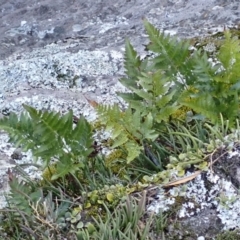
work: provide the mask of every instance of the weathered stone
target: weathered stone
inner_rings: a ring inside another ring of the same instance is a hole
[[[240,205],[238,188],[239,189],[239,159],[240,154],[239,141],[234,141],[233,136],[238,136],[238,129],[236,132],[225,137],[226,143],[222,142],[222,146],[215,150],[214,154],[209,156],[209,164],[211,164],[207,173],[203,172],[194,179],[187,183],[177,186],[173,186],[167,189],[159,188],[159,193],[154,197],[159,200],[153,201],[148,207],[149,211],[174,213],[171,217],[168,228],[167,239],[185,239],[194,240],[203,235],[208,240],[212,239],[225,230],[239,229],[240,223]],[[193,174],[189,173],[186,176]]]
[[[238,144],[232,149],[231,153],[228,153],[228,150],[223,148],[224,149],[219,149],[219,151],[214,154],[214,159],[216,160],[217,159],[213,166],[213,171],[216,173],[221,177],[226,179],[232,182],[236,189],[239,189],[240,185],[240,160],[239,153],[240,145]]]
[[[181,1],[163,1],[139,0],[124,1],[120,0],[113,2],[109,0],[101,1],[87,0],[89,1],[77,0],[66,1],[60,0],[56,1],[42,0],[38,1],[26,0],[24,1],[1,1],[0,6],[0,17],[1,21],[0,32],[0,42],[2,46],[0,50],[0,59],[3,59],[15,52],[23,52],[52,43],[62,41],[68,38],[79,39],[79,45],[77,49],[83,49],[90,50],[107,47],[108,48],[112,47],[116,49],[123,46],[125,37],[130,37],[133,43],[139,47],[145,41],[146,37],[144,33],[141,18],[146,17],[159,28],[176,33],[182,37],[187,37],[195,35],[199,35],[220,27],[239,24],[239,4],[229,0],[223,1],[199,1],[195,0]]]
[[[204,236],[206,240],[207,239],[212,239],[221,232],[224,226],[221,222],[217,215],[217,210],[213,209],[206,208],[198,214],[194,216],[190,217],[186,217],[184,220],[180,220],[176,221],[176,223],[169,226],[168,229],[168,239],[175,239],[194,240],[198,238],[200,236]]]

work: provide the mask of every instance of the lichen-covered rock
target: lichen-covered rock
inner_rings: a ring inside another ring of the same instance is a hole
[[[240,147],[239,143],[233,143],[233,148],[232,146],[231,150],[226,149],[226,148],[227,147],[219,149],[214,155],[214,159],[217,161],[213,164],[213,171],[217,174],[222,178],[224,178],[232,182],[232,183],[236,189],[239,189],[240,185]]]
[[[171,218],[168,228],[169,239],[189,239],[197,239],[197,237],[203,236],[207,239],[212,239],[217,236],[220,232],[227,230],[240,229],[240,213],[239,176],[239,160],[240,153],[238,133],[240,132],[237,130],[220,141],[215,141],[215,149],[212,154],[208,154],[209,170],[198,175],[192,180],[179,185],[173,185],[165,189],[163,185],[159,187],[158,194],[154,197],[158,199],[154,201],[148,206],[148,211],[157,213],[161,212],[170,213],[175,213]],[[182,179],[183,180],[195,173],[188,171]],[[209,144],[208,149],[211,149],[211,144]]]
[[[91,50],[99,49],[104,47],[111,48],[122,47],[126,37],[131,37],[131,40],[140,47],[145,38],[141,21],[142,17],[146,17],[157,27],[179,35],[183,37],[197,35],[221,28],[238,24],[239,3],[230,0],[220,1],[189,0],[169,1],[134,0],[126,1],[118,0],[113,2],[109,0],[99,1],[87,0],[89,1],[75,0],[68,1],[60,0],[56,1],[44,0],[37,1],[27,0],[22,1],[20,0],[12,1],[3,0],[0,4],[1,27],[0,28],[0,42],[2,47],[0,50],[0,59],[4,59],[8,56],[15,52],[23,52],[37,48],[41,48],[51,43],[60,44],[68,44],[76,39],[79,45],[68,48],[68,52],[76,52],[80,49]]]
[[[203,210],[198,214],[194,216],[190,217],[186,217],[185,219],[178,221],[175,223],[169,225],[167,229],[168,229],[168,239],[181,239],[194,240],[201,236],[204,236],[204,239],[213,239],[221,231],[223,227],[223,223],[221,221],[217,216],[217,212],[216,209],[206,208]]]

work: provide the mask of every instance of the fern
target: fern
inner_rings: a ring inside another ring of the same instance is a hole
[[[190,94],[187,90],[186,92],[182,94],[182,99],[181,103],[186,106],[192,109],[194,109],[195,112],[199,113],[206,118],[211,119],[212,122],[217,122],[219,117],[219,112],[216,112],[216,106],[214,102],[213,98],[208,92],[197,94],[199,93],[194,93],[190,95]],[[189,95],[191,96],[189,99]]]
[[[121,78],[120,81],[125,87],[129,89],[131,88],[138,89],[138,87],[137,83],[138,77],[140,77],[142,72],[147,72],[147,70],[148,60],[141,60],[137,53],[134,49],[129,40],[126,40],[125,46],[124,65],[126,77]],[[143,99],[136,94],[131,92],[132,93],[125,93],[119,92],[118,95],[128,102],[128,100],[129,100],[139,101]]]
[[[46,236],[51,236],[55,235],[61,231],[60,225],[65,214],[70,207],[71,199],[66,198],[66,194],[65,194],[59,189],[51,187],[52,192],[42,188],[37,182],[31,181],[28,179],[21,180],[14,178],[9,183],[10,187],[10,191],[7,196],[8,208],[2,210],[0,211],[6,215],[6,219],[2,222],[5,230],[8,226],[11,230],[8,232],[16,232],[18,236],[17,239],[29,239],[34,236],[34,239],[50,239]]]
[[[219,70],[220,66],[221,65],[217,64],[215,66],[210,62],[209,61],[206,52],[202,52],[201,50],[198,50],[194,52],[193,57],[194,65],[192,69],[195,79],[193,83],[189,84],[190,85],[194,85],[197,89],[200,89],[207,92],[212,91],[212,87],[211,84],[214,80],[214,78]]]
[[[240,44],[239,40],[232,38],[230,32],[226,31],[225,34],[225,40],[218,53],[217,56],[219,63],[214,65],[209,62],[206,53],[202,53],[199,51],[195,52],[193,56],[195,63],[193,70],[195,76],[195,80],[190,87],[195,89],[197,93],[193,94],[189,90],[190,88],[185,91],[182,96],[181,103],[189,107],[208,118],[214,123],[219,123],[221,114],[224,119],[230,120],[230,125],[235,124],[235,120],[239,115],[239,104],[240,82],[240,75],[239,71],[240,65]],[[190,96],[191,101],[188,100]]]
[[[136,79],[140,76],[142,71],[147,71],[148,67],[148,60],[146,59],[144,60],[140,59],[140,57],[134,49],[129,40],[126,40],[125,47],[124,63],[125,73],[127,76],[127,78],[122,78],[122,80],[120,80],[124,86],[125,85],[127,88],[128,86],[137,87],[136,83]]]
[[[170,79],[163,74],[162,71],[149,72],[145,64],[144,65],[145,68],[139,67],[142,63],[138,56],[136,52],[127,40],[126,46],[125,59],[125,68],[131,66],[133,69],[133,73],[130,73],[128,69],[127,72],[130,76],[127,78],[123,78],[120,80],[132,93],[118,93],[124,100],[130,104],[132,108],[141,113],[141,116],[145,116],[151,113],[155,121],[159,123],[162,121],[168,121],[170,115],[174,113],[178,109],[180,105],[176,104],[177,94],[176,88],[171,87],[171,83]]]
[[[161,32],[157,29],[150,23],[146,20],[144,20],[144,24],[145,28],[151,42],[147,46],[148,50],[153,52],[157,55],[150,61],[153,65],[154,69],[160,70],[164,71],[166,76],[172,78],[170,79],[176,83],[181,89],[185,85],[185,81],[188,84],[194,80],[194,76],[191,71],[192,69],[193,63],[191,58],[190,45],[189,41],[180,40],[173,36],[167,35],[163,32]]]
[[[141,112],[141,116],[145,116],[150,113],[151,113],[155,122],[160,123],[163,121],[168,121],[170,116],[174,114],[181,105],[178,100],[180,95],[187,83],[193,81],[194,75],[192,71],[194,63],[189,50],[189,43],[171,37],[162,33],[144,19],[145,28],[149,36],[151,42],[147,45],[147,49],[149,52],[148,57],[153,51],[154,55],[143,60],[142,61],[128,40],[126,41],[125,56],[125,66],[127,77],[121,79],[120,82],[130,90],[130,93],[118,93],[118,95],[131,105],[132,108]]]
[[[8,141],[15,143],[16,146],[22,145],[23,150],[28,151],[26,150],[30,149],[34,148],[35,144],[38,144],[38,141],[40,136],[34,135],[33,136],[34,128],[34,122],[29,118],[28,114],[24,113],[23,113],[18,117],[15,113],[11,113],[9,117],[5,117],[1,119],[0,120],[0,129],[4,130],[5,131],[9,134],[10,140]]]
[[[14,178],[9,183],[10,187],[10,191],[7,197],[7,201],[10,208],[11,207],[18,210],[17,212],[16,210],[15,216],[19,216],[19,214],[21,211],[25,214],[29,216],[31,216],[32,212],[32,210],[30,206],[29,205],[30,202],[36,202],[42,197],[41,192],[38,188],[37,184],[33,184],[29,182],[21,181],[18,180],[20,179]]]
[[[139,111],[133,112],[130,106],[126,111],[121,111],[119,107],[116,104],[112,106],[103,106],[99,105],[97,109],[100,121],[106,126],[106,131],[111,132],[111,137],[114,141],[112,148],[123,147],[127,152],[127,161],[128,163],[137,157],[138,157],[142,150],[144,150],[143,145],[143,139],[155,140],[158,135],[153,128],[153,118],[150,112],[146,117],[142,118]]]
[[[163,76],[163,74],[159,71],[152,73],[141,73],[141,75],[136,82],[139,88],[129,87],[129,88],[138,98],[138,100],[132,99],[124,99],[130,104],[132,108],[140,112],[141,116],[145,116],[151,113],[155,121],[159,123],[162,121],[168,121],[170,115],[176,111],[180,105],[177,105],[173,99],[176,98],[176,93],[177,93],[176,89],[172,88],[169,83],[169,79]]]
[[[231,37],[231,33],[227,30],[225,33],[225,39],[224,43],[221,47],[218,56],[218,58],[222,65],[224,69],[224,74],[223,78],[225,83],[228,83],[235,84],[239,82],[240,74],[239,70],[240,68],[240,43],[238,39],[237,38]]]
[[[240,46],[238,38],[232,38],[229,31],[225,31],[225,40],[217,55],[217,63],[213,64],[209,61],[206,52],[200,50],[190,51],[190,45],[188,41],[183,41],[161,32],[144,19],[145,28],[149,36],[150,42],[147,46],[148,52],[154,52],[154,56],[148,60],[147,68],[154,72],[160,71],[164,77],[159,80],[169,78],[169,82],[174,86],[170,90],[174,89],[176,93],[172,96],[171,105],[184,105],[193,109],[193,111],[204,116],[214,123],[218,123],[221,115],[230,121],[230,125],[235,123],[235,119],[239,116],[239,105],[240,75],[239,71],[240,67]],[[133,87],[129,85],[129,89],[133,91],[139,101],[138,91],[134,91]],[[141,100],[146,100],[149,95],[145,94],[141,96]],[[132,55],[128,54],[129,56],[124,59],[129,59]],[[138,76],[136,82],[138,83],[140,76]],[[146,90],[140,85],[138,88]],[[172,108],[173,113],[177,108]],[[129,94],[127,101],[129,102],[130,96]],[[144,74],[148,73],[145,70]],[[194,89],[194,94],[191,90]],[[167,91],[166,95],[170,94]]]
[[[34,157],[43,159],[44,167],[48,166],[50,161],[53,157],[58,160],[57,169],[58,174],[52,177],[55,178],[66,175],[68,173],[73,173],[83,166],[83,160],[87,158],[93,150],[92,148],[93,142],[91,128],[88,122],[82,117],[79,120],[76,126],[73,126],[73,114],[71,110],[66,114],[61,117],[59,113],[37,110],[29,106],[24,105],[24,107],[28,113],[22,113],[19,119],[16,114],[11,113],[10,116],[0,120],[0,128],[9,133],[10,141],[18,146],[20,145],[25,151],[30,150],[32,151]]]

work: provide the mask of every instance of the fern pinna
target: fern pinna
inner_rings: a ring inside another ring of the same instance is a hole
[[[11,113],[9,117],[6,117],[0,120],[0,128],[8,133],[10,137],[10,142],[14,142],[16,146],[21,146],[24,151],[31,150],[34,157],[41,158],[44,163],[44,167],[48,166],[50,161],[54,157],[57,161],[57,175],[54,175],[52,179],[61,177],[69,173],[73,173],[79,169],[84,167],[83,161],[90,155],[93,150],[93,139],[90,124],[82,116],[74,127],[73,122],[73,113],[71,110],[66,114],[62,116],[59,113],[37,110],[29,106],[24,105],[24,109],[28,112],[22,113],[19,118],[15,113]]]

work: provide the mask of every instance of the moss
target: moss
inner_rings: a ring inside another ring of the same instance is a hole
[[[188,113],[192,113],[192,109],[186,106],[182,106],[176,110],[171,116],[171,119],[173,119],[186,120],[187,118]],[[192,86],[190,86],[189,85],[188,90],[190,94],[188,95],[192,94],[196,94],[198,91],[197,89]],[[191,102],[191,98],[189,97],[183,100],[186,102]]]
[[[93,218],[97,220],[99,220],[100,217],[104,222],[106,215],[106,211],[102,206],[96,205],[94,206],[93,206],[89,209],[86,211],[86,216],[90,223],[92,218],[93,220]]]
[[[92,124],[91,122],[91,127],[93,131],[100,130],[106,125],[103,125],[100,120],[98,120],[94,121]]]
[[[191,111],[191,109],[189,107],[184,106],[180,107],[179,109],[177,109],[175,113],[171,115],[172,120],[173,119],[176,119],[185,120],[186,118],[187,113]]]
[[[47,184],[47,182],[54,182],[51,179],[53,175],[57,173],[56,163],[54,163],[50,165],[43,171],[42,176],[43,179],[42,182],[43,185]]]
[[[112,172],[117,175],[121,178],[126,174],[126,160],[125,160],[127,156],[126,155],[121,149],[118,149],[114,150],[106,157],[105,162],[106,166],[110,169],[111,169]]]

